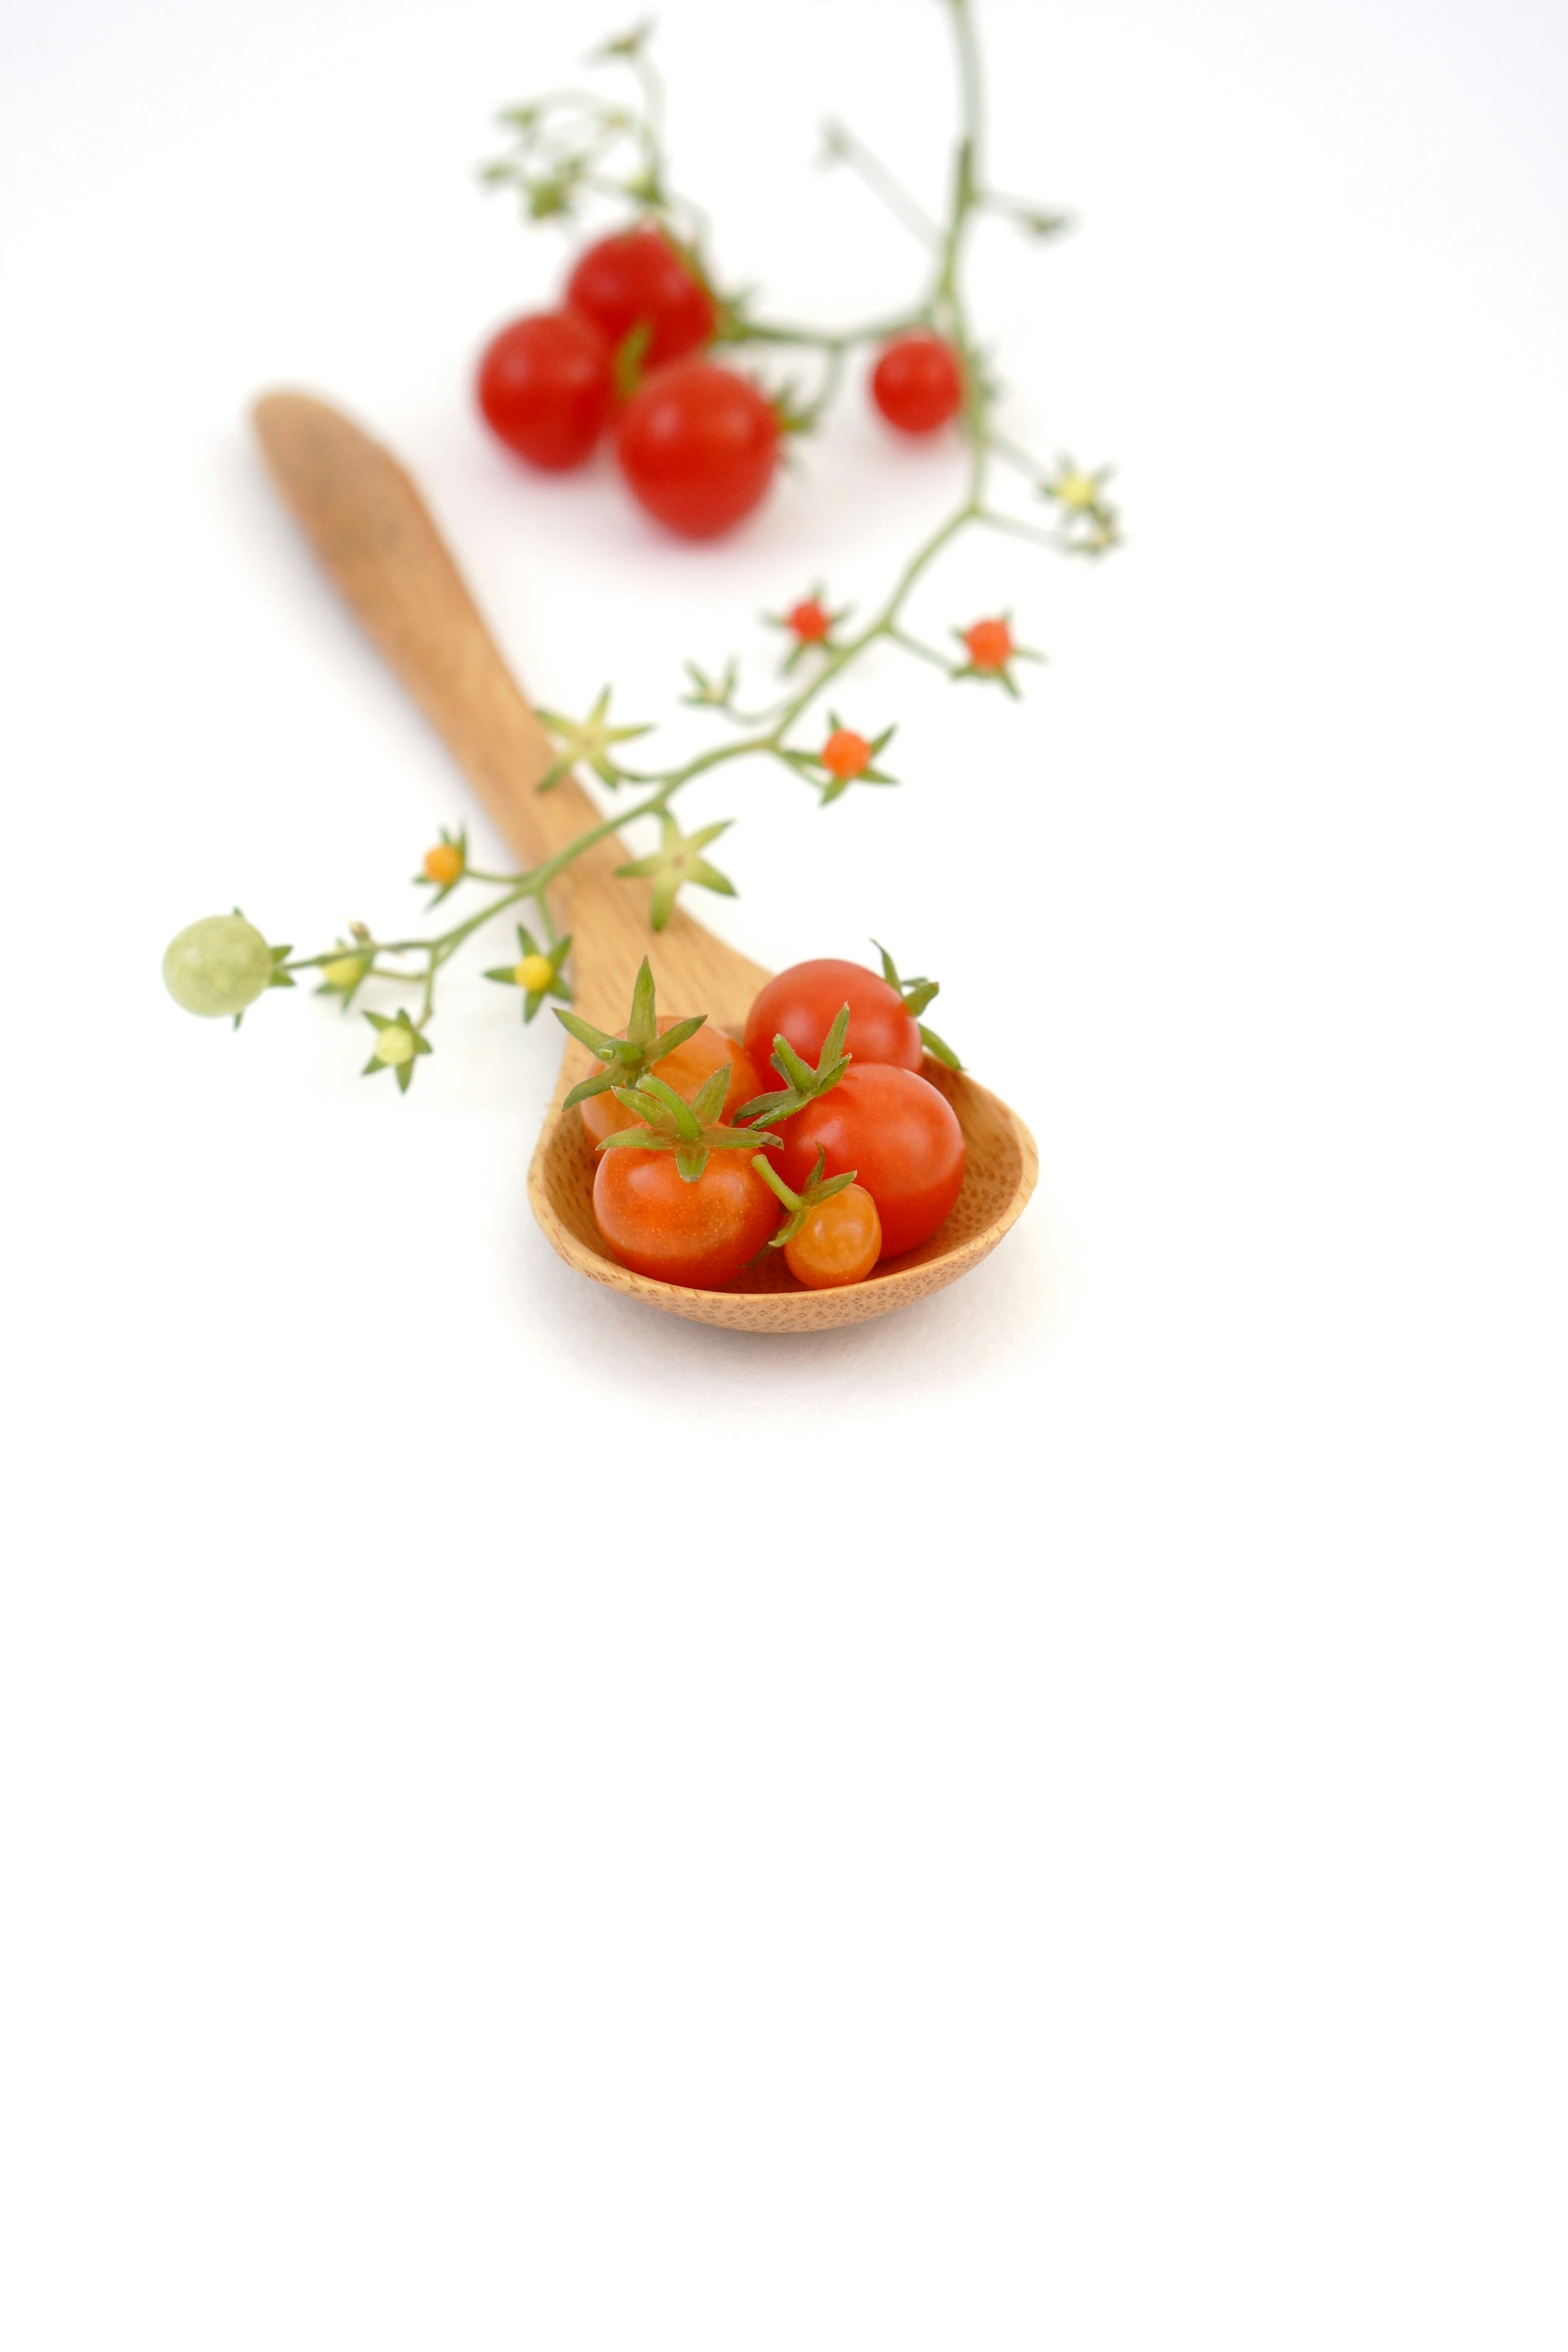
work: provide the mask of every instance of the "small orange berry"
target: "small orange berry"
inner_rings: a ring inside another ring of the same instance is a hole
[[[796,604],[786,616],[787,625],[801,643],[817,643],[828,636],[832,625],[832,617],[815,598],[808,597]]]
[[[823,767],[835,776],[849,780],[858,777],[868,768],[873,755],[870,744],[863,736],[850,730],[837,729],[829,736],[819,756]]]
[[[425,853],[423,863],[425,875],[431,881],[442,886],[448,886],[458,880],[463,873],[465,861],[462,849],[456,844],[442,842]]]
[[[963,634],[963,642],[968,649],[972,664],[976,670],[996,671],[1004,668],[1015,651],[1014,642],[1008,623],[1004,619],[988,619],[978,622]]]

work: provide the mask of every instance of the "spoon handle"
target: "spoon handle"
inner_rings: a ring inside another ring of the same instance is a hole
[[[392,455],[328,404],[307,394],[280,391],[258,400],[253,414],[264,457],[277,488],[342,597],[441,737],[524,868],[535,866],[604,822],[600,812],[570,776],[542,794],[536,786],[555,758],[552,745],[499,651],[413,482]],[[647,931],[648,884],[616,877],[629,852],[612,833],[573,860],[550,892],[558,923],[572,932],[574,1002],[585,1017],[612,1031],[623,1023],[638,964],[648,954],[663,1006],[739,1021],[767,973],[721,942],[678,906],[657,940]]]
[[[254,422],[273,481],[341,594],[450,751],[507,842],[526,866],[538,863],[600,821],[598,811],[569,777],[542,796],[534,789],[556,756],[549,738],[510,671],[412,480],[392,455],[331,406],[303,393],[278,392],[256,403]]]

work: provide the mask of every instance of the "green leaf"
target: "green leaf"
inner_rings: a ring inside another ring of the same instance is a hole
[[[700,1180],[705,1170],[709,1155],[706,1148],[701,1143],[683,1142],[677,1147],[676,1159],[678,1172],[681,1179],[688,1182],[694,1182]]]

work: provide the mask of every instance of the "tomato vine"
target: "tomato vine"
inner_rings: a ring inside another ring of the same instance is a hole
[[[742,707],[738,659],[713,677],[689,663],[685,705],[712,713],[736,731],[695,755],[663,766],[628,761],[621,748],[652,730],[611,722],[608,687],[583,719],[540,710],[558,754],[539,790],[582,765],[625,802],[613,814],[530,870],[502,875],[470,864],[465,835],[444,835],[416,879],[434,886],[434,905],[463,883],[495,887],[498,896],[439,935],[382,940],[356,923],[349,938],[310,956],[271,950],[270,985],[314,970],[346,1008],[372,981],[415,988],[419,1008],[394,1023],[367,1013],[378,1036],[369,1069],[393,1066],[405,1088],[427,1042],[438,973],[471,935],[511,908],[532,908],[543,940],[521,931],[520,959],[487,976],[520,989],[530,1021],[548,996],[569,996],[569,943],[556,932],[547,898],[551,884],[586,849],[638,819],[658,824],[659,845],[618,870],[652,882],[649,923],[661,929],[682,887],[733,888],[703,854],[730,819],[683,835],[671,803],[697,778],[743,759],[767,761],[816,790],[825,808],[853,785],[895,782],[877,763],[893,727],[867,738],[844,726],[824,699],[872,647],[885,643],[941,669],[950,680],[995,684],[1016,695],[1015,661],[1037,658],[1014,641],[1008,616],[986,616],[953,630],[955,655],[926,643],[904,625],[914,588],[962,534],[993,530],[1073,556],[1099,558],[1119,543],[1119,518],[1106,493],[1107,468],[1089,472],[1067,457],[1047,466],[995,428],[999,389],[977,340],[965,290],[964,264],[975,223],[988,214],[1038,239],[1060,233],[1067,216],[992,187],[984,171],[981,68],[973,0],[940,0],[952,34],[959,113],[943,216],[931,216],[850,130],[828,124],[825,160],[852,170],[929,254],[925,293],[905,312],[839,330],[770,319],[750,294],[726,293],[715,280],[705,214],[672,186],[665,151],[664,96],[645,23],[605,44],[590,61],[630,71],[637,99],[627,104],[578,88],[554,91],[503,113],[511,152],[483,169],[486,183],[514,189],[530,221],[574,220],[588,203],[608,200],[635,222],[657,224],[714,299],[714,349],[814,356],[820,368],[815,391],[786,387],[773,397],[788,430],[815,429],[834,400],[851,354],[903,338],[941,339],[955,356],[963,392],[955,424],[967,450],[958,501],[914,548],[866,619],[832,607],[820,583],[773,623],[789,636],[784,696],[759,712]],[[1043,523],[1000,503],[998,476],[1016,476],[1052,515]],[[210,1010],[237,1013],[243,1006],[216,996]]]

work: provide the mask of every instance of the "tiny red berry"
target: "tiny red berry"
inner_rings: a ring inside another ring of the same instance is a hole
[[[979,621],[963,634],[963,641],[967,647],[973,667],[979,671],[998,671],[1004,669],[1016,650],[1011,630],[1006,620],[998,618]]]
[[[957,415],[963,402],[963,380],[960,361],[952,345],[933,334],[918,332],[898,338],[884,348],[872,374],[871,390],[876,405],[889,423],[907,435],[925,435],[935,431]]]
[[[838,728],[830,734],[820,754],[821,764],[834,776],[852,780],[863,774],[869,766],[873,755],[871,744],[857,731]]]
[[[807,597],[797,604],[786,616],[786,625],[802,644],[821,642],[827,636],[832,626],[832,617],[814,597]]]

